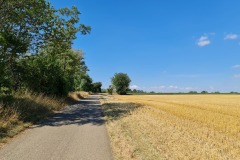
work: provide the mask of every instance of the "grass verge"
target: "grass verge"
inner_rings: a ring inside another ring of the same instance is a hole
[[[54,113],[54,111],[57,111],[61,109],[65,106],[75,103],[80,99],[89,95],[85,92],[73,92],[68,94],[70,95],[66,98],[61,98],[53,96],[49,96],[42,94],[38,94],[27,91],[25,92],[18,92],[11,96],[3,96],[5,95],[0,96],[0,144],[4,144],[4,143],[8,142],[9,138],[13,137],[26,128],[32,125]]]
[[[123,159],[135,159],[138,157],[137,152],[138,148],[133,142],[132,136],[129,130],[128,122],[126,121],[135,111],[136,110],[140,109],[141,105],[133,103],[123,102],[118,101],[110,98],[106,96],[104,96],[101,100],[103,111],[105,117],[106,125],[110,138],[114,159],[118,160]]]

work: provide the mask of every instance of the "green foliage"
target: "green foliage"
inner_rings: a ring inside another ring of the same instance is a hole
[[[124,73],[116,73],[112,79],[112,83],[115,88],[117,93],[121,95],[125,95],[129,89],[129,86],[131,81],[128,75]]]
[[[203,94],[207,94],[209,92],[205,91],[200,92]]]
[[[142,90],[133,89],[132,91],[130,88],[129,92],[132,93],[147,93]]]
[[[36,92],[41,92],[49,94],[62,95],[66,95],[69,91],[73,91],[78,89],[77,83],[79,83],[83,77],[81,75],[86,73],[86,67],[84,62],[82,64],[83,60],[81,51],[76,51],[70,50],[62,54],[53,54],[44,52],[35,56],[28,56],[27,58],[19,60],[19,65],[21,68],[21,75],[23,86],[32,90]]]
[[[48,94],[65,95],[70,91],[78,90],[91,91],[92,87],[92,79],[87,74],[88,69],[84,62],[83,53],[81,50],[72,50],[72,44],[73,40],[76,39],[76,34],[79,32],[84,35],[89,34],[92,28],[79,23],[80,18],[79,17],[80,13],[76,7],[68,8],[63,8],[56,10],[50,3],[45,0],[17,0],[0,0],[0,74],[0,92],[11,93],[12,90],[27,89]]]
[[[79,87],[78,91],[83,91],[90,92],[92,89],[92,80],[88,74],[82,74],[79,79],[79,84],[78,84],[79,86],[78,89]]]
[[[114,89],[112,85],[111,84],[107,90],[108,94],[112,95],[113,93],[113,89]]]
[[[195,91],[190,91],[187,93],[192,94],[197,94],[199,92]]]
[[[97,93],[101,93],[101,91],[102,83],[100,82],[95,82],[94,84],[93,82],[92,88],[92,92]]]

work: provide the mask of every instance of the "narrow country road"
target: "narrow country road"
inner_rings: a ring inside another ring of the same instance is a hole
[[[38,125],[32,127],[18,137],[12,142],[4,147],[0,152],[0,159],[3,160],[108,160],[112,159],[110,144],[104,122],[98,95],[93,95],[88,98],[80,101],[79,104],[73,105],[68,107],[62,111],[57,113],[52,117],[46,120]]]

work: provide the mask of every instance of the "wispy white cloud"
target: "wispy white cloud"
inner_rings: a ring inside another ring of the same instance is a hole
[[[166,85],[168,86],[163,85],[161,86],[150,87],[149,89],[157,92],[188,92],[192,90],[198,90],[198,88],[188,87],[182,87],[175,85]]]
[[[239,35],[235,34],[230,33],[232,34],[227,34],[224,39],[227,40],[234,40],[238,38],[238,36]]]
[[[197,44],[198,46],[203,47],[208,45],[212,42],[208,39],[210,38],[206,35],[204,36],[202,36],[198,39]]]
[[[140,87],[136,85],[132,85],[131,84],[130,89],[140,89]]]
[[[171,86],[173,85],[167,87],[170,89],[178,89],[180,87],[176,86]]]
[[[191,90],[195,90],[197,88],[190,87],[186,87],[183,89],[190,91]]]
[[[234,69],[240,69],[240,65],[235,65],[231,67]]]
[[[151,89],[163,91],[169,90],[176,91],[180,91],[181,90],[182,91],[187,90],[191,90],[196,88],[190,87],[180,87],[175,85],[171,85],[167,86],[163,85],[161,86],[155,87],[151,87]]]
[[[167,87],[166,86],[162,85],[164,86],[154,87],[151,88],[163,89]]]
[[[168,86],[161,85],[163,86],[153,87],[150,88],[154,89],[178,89],[180,87],[172,85]]]
[[[213,86],[209,86],[209,89],[212,93],[214,91],[215,87]]]
[[[237,74],[232,77],[239,79],[240,78],[240,74]]]

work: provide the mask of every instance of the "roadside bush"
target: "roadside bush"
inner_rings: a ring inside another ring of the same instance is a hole
[[[111,84],[107,90],[108,94],[112,95],[113,93],[113,86],[112,88]]]

